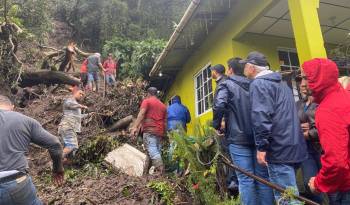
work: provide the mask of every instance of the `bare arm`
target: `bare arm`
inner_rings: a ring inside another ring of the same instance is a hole
[[[138,128],[143,120],[144,120],[146,112],[146,109],[145,108],[141,108],[140,112],[139,112],[136,120],[134,126],[134,128]]]
[[[103,67],[102,63],[99,63],[98,65],[101,70],[105,72],[107,70]]]
[[[63,170],[62,159],[62,154],[63,152],[62,147],[57,137],[51,134],[44,129],[37,121],[33,120],[31,123],[31,141],[36,144],[44,148],[48,149],[49,152],[53,163],[53,172],[56,173],[62,173],[64,169]]]

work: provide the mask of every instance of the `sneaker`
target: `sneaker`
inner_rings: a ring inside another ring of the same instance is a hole
[[[238,186],[235,181],[231,181],[231,182],[227,188],[227,189],[232,190],[238,189]]]

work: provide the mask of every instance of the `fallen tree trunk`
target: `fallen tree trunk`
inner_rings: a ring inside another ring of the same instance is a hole
[[[132,115],[130,115],[126,117],[120,120],[119,120],[109,128],[108,127],[108,131],[112,131],[111,132],[126,128],[127,127],[132,123],[133,119],[134,119]]]
[[[40,84],[50,85],[57,84],[78,85],[80,84],[80,80],[71,76],[65,74],[65,73],[57,71],[40,71],[36,72],[33,72],[23,73],[19,82],[19,87],[29,87]]]

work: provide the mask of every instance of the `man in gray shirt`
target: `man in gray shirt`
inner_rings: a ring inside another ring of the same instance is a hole
[[[93,86],[93,81],[96,87],[96,92],[98,92],[98,82],[99,80],[98,75],[99,69],[100,69],[105,72],[105,70],[101,62],[101,55],[100,53],[96,53],[92,55],[91,55],[87,58],[88,64],[87,63],[88,73],[88,88],[92,90]]]
[[[62,119],[58,129],[58,133],[62,139],[64,147],[63,152],[63,162],[68,164],[69,160],[68,158],[74,156],[76,151],[78,148],[78,138],[77,133],[81,133],[81,124],[82,118],[86,117],[89,115],[81,113],[82,109],[87,109],[87,107],[78,103],[78,101],[82,99],[85,93],[75,87],[72,90],[72,95],[64,101],[63,106],[63,111],[64,115]]]
[[[31,142],[49,150],[53,164],[53,178],[57,185],[62,185],[64,178],[64,172],[62,164],[62,147],[57,137],[53,136],[48,132],[35,120],[17,112],[12,111],[14,107],[10,100],[7,97],[0,95],[0,205],[39,205],[43,203],[37,198],[35,188],[32,182],[31,178],[28,174],[28,163],[25,154],[28,150]]]

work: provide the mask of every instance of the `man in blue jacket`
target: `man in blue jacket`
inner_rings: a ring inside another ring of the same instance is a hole
[[[259,163],[268,167],[270,181],[284,188],[292,188],[298,193],[296,181],[295,170],[307,157],[305,140],[304,140],[299,121],[292,91],[282,79],[281,74],[270,71],[266,57],[262,54],[256,51],[250,53],[246,60],[239,61],[245,64],[244,72],[247,77],[254,80],[250,86],[251,116],[252,123],[255,136],[255,141],[257,148],[257,159]],[[276,201],[282,203],[280,192],[274,191]],[[292,201],[291,204],[300,204],[296,201]]]
[[[190,123],[191,119],[191,117],[188,108],[183,105],[182,105],[180,96],[175,95],[171,100],[171,103],[167,110],[168,122],[168,130],[170,131],[175,130],[179,128],[183,128],[186,132],[187,128],[186,124]]]
[[[228,61],[229,68],[227,72],[229,76],[226,80],[218,85],[217,90],[217,94],[214,100],[213,113],[213,127],[217,130],[222,129],[221,124],[222,119],[225,118],[225,126],[224,130],[226,143],[228,144],[229,151],[232,159],[235,164],[251,173],[267,179],[268,177],[267,169],[257,163],[253,131],[251,127],[251,120],[250,115],[251,113],[249,95],[249,88],[250,82],[247,78],[243,77],[243,66],[238,63],[234,58]],[[245,205],[256,205],[260,204],[265,205],[270,205],[274,203],[272,190],[263,184],[257,183],[252,179],[239,172],[236,172],[238,178],[241,203]]]

